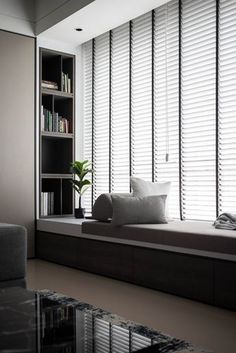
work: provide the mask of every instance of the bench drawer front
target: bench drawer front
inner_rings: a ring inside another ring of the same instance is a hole
[[[207,259],[187,255],[155,250],[136,248],[134,255],[134,281],[145,286],[174,294],[183,296],[188,298],[195,299],[208,303],[212,303],[213,297],[213,263]]]
[[[236,310],[236,262],[216,261],[215,264],[215,305],[218,305],[227,308]]]
[[[133,273],[133,248],[129,246],[87,239],[80,238],[77,239],[78,243],[78,252],[79,254],[77,267],[84,270],[99,274],[108,276],[119,279],[128,281],[132,281]]]
[[[58,264],[74,267],[86,271],[108,276],[122,280],[128,281],[132,281],[133,275],[133,248],[129,246],[110,243],[87,239],[61,235],[57,234],[38,231],[36,241],[37,257],[46,260],[54,262]]]
[[[76,267],[78,254],[77,253],[77,239],[74,237],[55,234],[54,233],[40,232],[38,230],[36,240],[36,256],[39,258],[57,263],[63,265],[74,267]]]

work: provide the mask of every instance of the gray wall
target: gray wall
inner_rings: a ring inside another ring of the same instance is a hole
[[[0,0],[0,29],[6,30],[31,36],[37,35],[53,26],[95,0],[52,0],[54,1],[46,0]]]
[[[35,117],[34,108],[34,102],[35,86],[34,82],[35,68],[34,58],[35,40],[32,38],[6,32],[0,30],[0,222],[14,223],[26,226],[28,230],[28,257],[34,256],[34,228],[35,210],[34,169],[34,121]]]
[[[35,13],[35,34],[38,35],[74,13],[86,6],[94,0],[56,0],[52,1],[44,0],[36,0]]]

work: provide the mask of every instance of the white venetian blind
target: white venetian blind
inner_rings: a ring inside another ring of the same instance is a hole
[[[109,191],[109,43],[110,41],[108,32],[96,38],[95,37],[94,52],[94,110],[93,127],[94,131],[93,135],[93,161],[94,175],[93,196],[94,200],[101,194]]]
[[[146,337],[141,335],[134,332],[132,332],[131,335],[131,342],[132,352],[138,351],[147,347],[148,347],[152,345],[152,341],[151,338]]]
[[[179,218],[179,124],[179,21],[178,0],[173,0],[155,10],[154,53],[154,137],[154,174],[156,182],[171,181],[171,191],[168,202],[169,206],[169,212],[172,217]]]
[[[236,0],[220,0],[220,9],[219,13],[220,17],[219,30],[219,212],[231,212],[236,213]]]
[[[181,157],[182,167],[182,201],[183,217],[186,219],[209,220],[215,219],[216,213],[216,184],[215,180],[216,176],[215,171],[216,166],[215,131],[216,110],[215,112],[216,96],[216,0],[200,0],[196,1],[188,0],[182,0],[182,32],[181,36],[182,44],[181,50],[182,56],[181,78],[182,82],[181,99],[182,112],[181,117],[182,124],[181,149],[182,153]]]
[[[129,22],[112,31],[111,50],[111,192],[129,192],[129,176],[130,172],[129,165],[130,160],[129,155],[129,83]]]
[[[94,318],[94,353],[110,353],[110,326],[109,322],[98,318]]]
[[[93,316],[91,312],[81,312],[80,310],[76,310],[76,312],[78,323],[78,325],[76,321],[76,326],[77,332],[76,336],[77,344],[77,348],[76,352],[91,353],[93,352]],[[83,325],[82,327],[82,323],[83,321]]]
[[[150,12],[132,21],[131,52],[131,161],[132,175],[152,181],[152,16],[151,12]]]
[[[130,334],[129,330],[116,325],[112,325],[111,328],[111,352],[114,353],[129,353],[131,352],[130,347]]]
[[[92,40],[83,45],[83,72],[84,92],[84,105],[83,103],[84,111],[84,152],[84,158],[92,162]],[[91,212],[91,205],[92,197],[91,193],[93,188],[89,188],[85,193],[83,197],[84,206],[87,212]],[[91,174],[87,177],[91,180]]]

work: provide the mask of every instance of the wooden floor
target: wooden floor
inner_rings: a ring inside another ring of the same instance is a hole
[[[155,329],[179,338],[184,339],[196,345],[212,350],[216,353],[236,353],[236,312],[233,312],[170,295],[123,282],[65,267],[39,260],[29,260],[28,265],[27,284],[29,289],[51,289],[96,306],[115,313],[129,319],[151,327]]]

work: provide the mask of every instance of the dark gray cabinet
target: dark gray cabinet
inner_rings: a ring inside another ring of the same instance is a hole
[[[90,240],[82,238],[77,238],[78,246],[78,268],[95,273],[103,275],[121,279],[121,280],[132,281],[133,275],[133,251],[132,247],[125,245],[116,244],[114,248],[114,244],[107,242],[103,242],[94,240]]]
[[[215,284],[215,304],[223,307],[236,310],[236,263],[229,261],[215,261],[215,276],[214,280]]]
[[[59,264],[73,267],[77,267],[78,258],[77,247],[77,238],[73,237],[70,237],[62,235],[57,235],[49,233],[43,232],[38,232],[36,239],[36,256],[39,258],[57,263]]]
[[[36,245],[37,251],[37,257],[63,265],[74,267],[83,270],[128,281],[132,281],[133,275],[133,248],[125,245],[116,244],[116,247],[111,243],[106,242],[104,247],[104,242],[82,238],[55,234],[44,232],[37,232],[37,241]]]
[[[209,303],[211,303],[213,299],[213,283],[212,279],[213,273],[213,265],[212,261],[200,257],[174,253],[172,252],[148,249],[144,248],[136,248],[134,254],[134,279],[135,283],[143,285],[152,288],[160,290]]]

